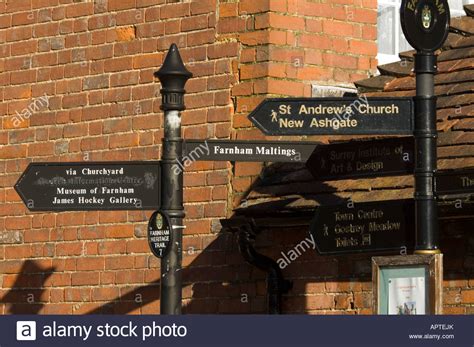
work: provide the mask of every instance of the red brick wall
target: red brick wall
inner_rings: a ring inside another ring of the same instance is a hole
[[[29,213],[12,187],[30,161],[155,160],[159,158],[161,139],[163,135],[158,82],[154,80],[153,74],[161,65],[164,53],[172,42],[176,42],[188,67],[195,75],[187,84],[186,110],[183,114],[184,136],[188,138],[226,138],[230,136],[233,107],[230,90],[238,77],[237,62],[239,48],[237,40],[221,37],[218,28],[218,7],[215,1],[180,2],[159,0],[98,0],[94,1],[36,0],[11,0],[0,2],[1,82],[0,183],[0,281],[1,313],[37,312],[42,313],[85,313],[89,312],[154,313],[159,312],[159,261],[150,253],[145,236],[146,223],[152,211]],[[217,220],[227,215],[230,178],[230,165],[226,163],[199,162],[189,169],[185,180],[186,220],[184,265],[208,266],[214,263],[214,258],[200,257],[201,251],[215,239]],[[41,108],[24,117],[18,116],[41,97],[48,98]],[[192,293],[187,287],[183,296],[189,299]]]
[[[311,96],[311,83],[319,83],[327,85],[347,83],[367,77],[376,67],[376,26],[377,18],[376,1],[364,0],[329,1],[325,3],[302,0],[268,1],[242,1],[238,4],[221,4],[231,16],[233,24],[241,17],[251,19],[249,27],[255,29],[239,34],[242,46],[240,61],[240,82],[232,90],[236,107],[233,125],[238,139],[249,139],[264,138],[260,131],[251,126],[246,114],[251,111],[267,96]],[[261,170],[261,163],[236,163],[233,180],[234,196],[234,205],[238,203],[250,184]],[[234,25],[242,30],[243,26]]]
[[[184,138],[223,138],[258,139],[264,137],[248,122],[246,115],[268,95],[310,96],[312,81],[325,84],[346,83],[365,77],[376,68],[376,2],[371,0],[340,0],[323,3],[303,0],[244,0],[237,2],[210,0],[177,1],[154,0],[7,0],[0,3],[0,248],[0,313],[157,313],[159,309],[159,262],[149,251],[145,235],[147,221],[152,211],[30,213],[12,187],[30,161],[157,160],[160,156],[162,129],[159,84],[153,77],[171,43],[177,43],[185,62],[195,76],[187,83],[186,110],[182,116]],[[265,274],[243,262],[232,235],[220,233],[219,219],[229,217],[261,170],[261,163],[195,162],[185,173],[186,227],[184,241],[184,311],[197,313],[214,312],[265,312]],[[337,313],[369,313],[371,293],[367,270],[367,257],[334,260],[309,253],[283,271],[294,283],[294,288],[285,301],[284,312]],[[300,228],[291,233],[274,230],[265,232],[258,241],[259,249],[276,259],[280,251],[290,248],[308,234]],[[455,302],[472,303],[472,282],[448,282],[452,313],[465,313],[469,309]],[[46,95],[48,101],[28,117],[18,117],[30,106]]]

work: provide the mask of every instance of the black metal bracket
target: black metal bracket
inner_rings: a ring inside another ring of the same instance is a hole
[[[424,73],[435,74],[437,70],[437,56],[430,52],[416,52],[414,55],[414,68],[417,73]]]

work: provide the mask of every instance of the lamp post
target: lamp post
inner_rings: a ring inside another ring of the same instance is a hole
[[[162,66],[155,74],[161,82],[162,103],[161,108],[164,112],[164,137],[162,141],[161,174],[161,211],[169,217],[171,224],[171,233],[170,242],[166,252],[161,259],[161,285],[160,314],[181,314],[182,286],[181,266],[182,262],[182,234],[184,213],[183,200],[183,173],[179,164],[182,159],[182,152],[183,140],[181,136],[181,118],[180,111],[185,110],[184,99],[185,91],[184,87],[188,79],[192,77],[192,73],[188,71],[184,65],[176,45],[172,43]]]

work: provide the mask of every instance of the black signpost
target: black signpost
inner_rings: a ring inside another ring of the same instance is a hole
[[[413,248],[414,225],[413,200],[391,200],[332,206],[322,206],[318,208],[310,227],[310,231],[314,239],[318,252],[323,255],[328,254],[341,254],[367,252],[392,251],[404,251]]]
[[[160,204],[160,162],[105,162],[45,163],[30,163],[15,185],[16,190],[30,211],[61,211],[84,210],[153,210],[158,208]]]
[[[413,135],[413,100],[409,98],[389,98],[346,97],[342,98],[289,98],[265,99],[247,118],[266,135],[349,135],[386,134]]]
[[[400,138],[391,138],[376,140],[352,141],[317,146],[311,156],[306,163],[308,169],[317,180],[334,180],[354,178],[373,177],[413,174],[414,170],[414,142],[413,137],[402,137]]]
[[[438,220],[437,205],[434,188],[434,179],[437,168],[437,156],[436,99],[434,92],[434,76],[437,71],[437,58],[434,51],[441,47],[448,35],[450,14],[447,0],[421,0],[417,1],[409,0],[403,0],[400,11],[401,22],[403,31],[408,41],[416,50],[414,68],[416,77],[415,118],[415,194],[414,192],[416,223],[416,254],[433,254],[440,253],[438,242]]]
[[[185,140],[184,146],[183,167],[189,162],[198,161],[235,161],[258,162],[306,162],[314,150],[319,144],[315,142],[266,141],[226,140]]]
[[[184,99],[185,91],[184,87],[187,81],[192,75],[185,67],[176,45],[172,44],[166,56],[162,66],[155,74],[161,82],[162,103],[161,108],[164,112],[164,135],[162,149],[162,170],[161,211],[170,218],[172,241],[168,250],[161,259],[161,295],[160,304],[161,314],[181,314],[182,292],[182,238],[183,220],[185,215],[183,204],[183,171],[182,167],[183,141],[181,131],[181,118],[180,111],[185,110]]]

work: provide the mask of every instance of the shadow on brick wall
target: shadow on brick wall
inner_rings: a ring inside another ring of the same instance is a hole
[[[50,276],[54,273],[55,267],[45,268],[40,268],[34,260],[27,260],[23,263],[19,273],[16,277],[9,291],[1,298],[0,302],[5,305],[5,313],[16,314],[37,314],[49,300],[49,288],[45,287],[46,282]],[[6,280],[4,277],[4,283]]]
[[[111,286],[86,285],[82,286],[65,286],[61,284],[56,285],[52,276],[60,276],[63,271],[55,271],[54,267],[42,268],[36,260],[18,261],[18,274],[4,276],[3,291],[4,295],[0,297],[0,304],[5,307],[4,313],[11,314],[63,313],[88,314],[159,314],[160,281],[156,280],[141,286],[136,284],[120,285],[120,294],[116,298],[105,303],[90,300],[91,292],[106,290]],[[194,249],[191,254],[185,249],[183,272],[183,313],[238,313],[257,312],[264,313],[264,292],[258,299],[257,286],[258,280],[264,281],[264,277],[245,263],[238,253],[233,235],[226,233],[218,233],[204,242],[202,249]],[[62,289],[66,292],[75,291],[75,294],[67,294],[59,295],[53,299],[52,291]],[[82,298],[81,288],[92,291]],[[6,283],[11,279],[13,283]]]
[[[350,180],[327,183],[315,180],[303,164],[284,163],[266,166],[257,180],[243,195],[243,201],[228,220],[236,222],[228,224],[239,225],[238,219],[246,221],[252,220],[254,237],[254,247],[260,253],[275,261],[279,260],[309,235],[309,226],[318,205],[329,205],[346,204],[349,196],[355,201],[385,200],[406,198],[398,195],[398,178],[384,178],[388,183],[386,189],[373,192],[355,189],[354,182]],[[282,313],[305,313],[372,314],[372,280],[371,257],[375,256],[409,254],[411,250],[403,249],[398,252],[387,252],[339,255],[319,255],[315,249],[307,249],[282,269],[283,278],[292,282],[292,290],[283,294],[282,305]],[[470,232],[474,214],[463,220],[450,219],[448,214],[443,214],[444,219],[440,220],[440,246],[444,256],[444,264],[445,312],[453,314],[467,314],[469,302],[462,302],[463,292],[470,290],[470,283],[474,277],[474,235]],[[239,233],[239,228],[234,228],[235,233]],[[408,196],[406,189],[402,193]]]

